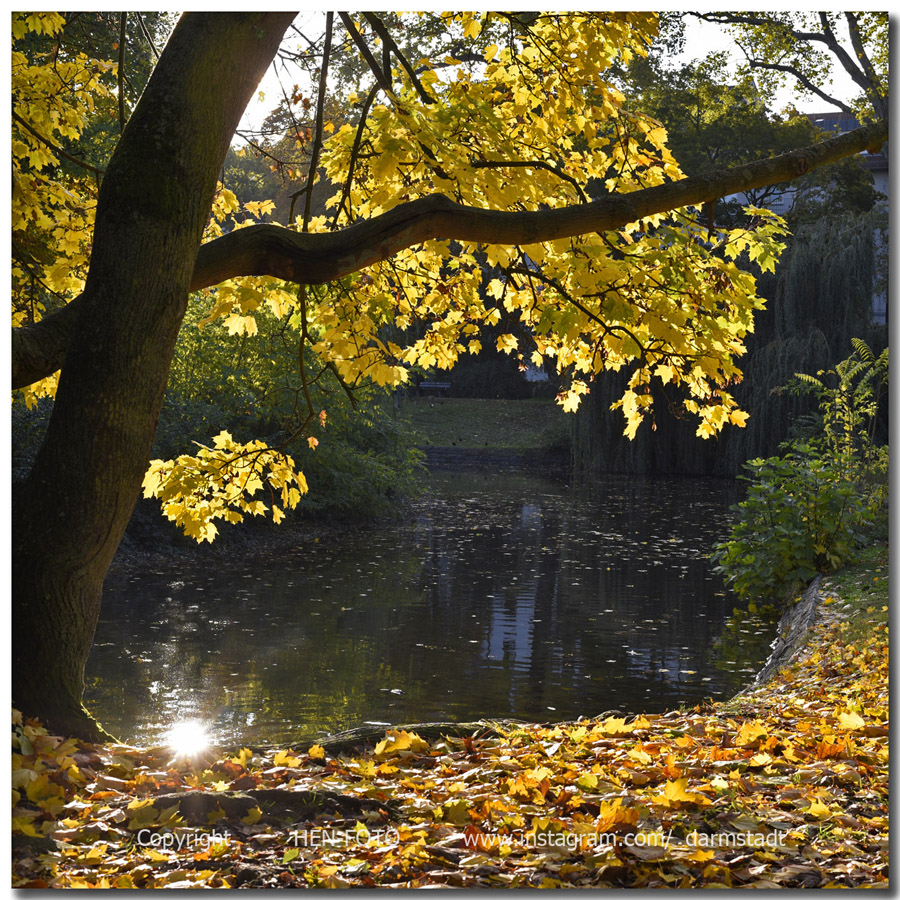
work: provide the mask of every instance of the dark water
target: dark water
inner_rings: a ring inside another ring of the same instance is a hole
[[[432,493],[407,524],[304,545],[277,556],[236,559],[231,567],[174,563],[169,570],[110,577],[88,671],[88,706],[121,738],[143,743],[157,740],[175,721],[202,718],[221,744],[300,741],[361,724],[504,717],[553,722],[614,709],[651,712],[736,692],[765,659],[774,628],[753,616],[733,615],[737,603],[712,571],[706,554],[725,529],[731,486],[719,480],[608,480],[577,488],[522,473],[439,473],[430,477]]]

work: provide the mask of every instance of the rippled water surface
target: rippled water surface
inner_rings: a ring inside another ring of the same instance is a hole
[[[277,556],[235,559],[231,566],[176,562],[166,570],[109,577],[88,671],[88,706],[121,738],[144,743],[159,739],[174,721],[202,718],[221,744],[297,742],[360,724],[507,717],[549,722],[607,711],[661,711],[679,703],[729,695],[741,687],[765,659],[774,628],[740,612],[705,556],[724,532],[732,486],[719,480],[606,480],[576,487],[517,471],[496,473],[436,473],[429,478],[430,492],[407,523],[304,544]]]

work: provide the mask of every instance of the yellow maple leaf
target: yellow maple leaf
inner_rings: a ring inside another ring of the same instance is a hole
[[[599,723],[598,730],[605,734],[625,734],[630,733],[633,729],[633,725],[626,724],[625,718],[610,717]]]
[[[847,730],[853,730],[865,726],[866,722],[858,713],[848,711],[839,714],[837,718],[840,727]]]
[[[286,750],[280,750],[274,755],[273,762],[275,766],[283,766],[294,767],[300,765],[300,760],[295,756]]]
[[[740,746],[745,746],[753,743],[763,737],[767,736],[768,732],[767,728],[762,722],[756,721],[745,721],[741,726],[736,736],[735,743]]]
[[[698,805],[710,805],[711,801],[703,795],[695,792],[691,792],[687,790],[687,778],[682,778],[672,781],[667,781],[662,794],[654,798],[661,804],[665,806],[673,806],[678,803],[690,803]]]
[[[241,822],[248,824],[254,824],[260,820],[262,816],[262,810],[257,806],[253,806],[245,816],[241,818]]]
[[[828,817],[832,815],[832,810],[825,804],[818,799],[814,799],[805,810],[807,814],[815,817],[821,819]]]
[[[386,738],[376,745],[374,753],[376,758],[394,755],[403,751],[420,752],[428,749],[429,743],[413,732],[408,732],[404,730],[387,730]]]

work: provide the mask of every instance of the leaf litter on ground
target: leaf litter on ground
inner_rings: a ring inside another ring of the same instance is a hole
[[[333,755],[320,745],[302,749],[240,750],[217,759],[177,760],[169,749],[86,743],[49,734],[39,723],[13,712],[13,885],[17,887],[465,887],[829,887],[888,886],[888,627],[880,608],[868,627],[851,626],[833,601],[799,658],[768,684],[727,701],[659,715],[615,716],[551,725],[494,726],[476,734],[428,739],[402,728],[388,729],[375,747]]]

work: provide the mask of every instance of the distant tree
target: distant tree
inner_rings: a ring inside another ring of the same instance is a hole
[[[859,116],[861,120],[875,119],[886,120],[888,116],[887,100],[889,53],[887,12],[848,12],[707,13],[693,14],[705,20],[729,26],[730,34],[746,58],[746,71],[754,77],[763,96],[770,102],[781,86],[791,85],[801,98],[817,97],[827,105]],[[848,103],[838,97],[832,88],[832,76],[837,69],[843,70],[852,80],[858,91],[856,98]]]

